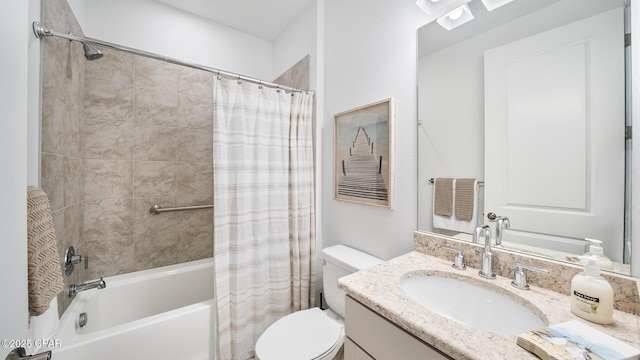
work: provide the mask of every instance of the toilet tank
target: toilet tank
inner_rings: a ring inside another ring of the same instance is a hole
[[[324,296],[329,307],[335,312],[344,318],[345,308],[345,293],[338,288],[338,279],[342,277],[358,271],[375,265],[382,262],[382,260],[352,248],[342,245],[337,245],[322,249],[323,279]]]

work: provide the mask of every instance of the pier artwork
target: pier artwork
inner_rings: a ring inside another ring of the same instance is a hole
[[[387,100],[337,115],[336,114],[334,132],[335,137],[334,160],[335,164],[334,193],[336,199],[373,205],[391,207],[392,183],[393,178],[390,169],[392,169],[391,122],[391,109],[390,99]]]
[[[342,159],[342,175],[339,179],[338,184],[338,194],[346,196],[386,201],[388,198],[388,190],[381,173],[382,167],[382,155],[376,160],[373,150],[374,144],[364,128],[359,127],[353,145],[350,149],[350,156],[346,161]]]

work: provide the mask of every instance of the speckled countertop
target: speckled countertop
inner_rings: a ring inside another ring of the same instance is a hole
[[[639,318],[631,314],[615,310],[613,325],[600,325],[588,322],[573,315],[570,310],[569,296],[531,285],[531,290],[517,290],[510,285],[511,279],[499,276],[494,280],[479,278],[477,270],[469,267],[464,271],[452,269],[450,261],[414,251],[375,266],[340,279],[338,284],[347,294],[406,331],[455,359],[537,359],[537,357],[517,345],[515,336],[493,333],[466,326],[432,312],[413,301],[400,287],[400,281],[405,276],[437,272],[446,272],[448,277],[465,278],[476,285],[483,285],[506,295],[516,295],[511,297],[541,316],[550,325],[577,319],[599,330],[603,331],[640,349],[640,339]]]

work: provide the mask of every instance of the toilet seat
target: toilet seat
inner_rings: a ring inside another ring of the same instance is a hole
[[[278,320],[265,330],[256,343],[256,358],[262,360],[316,360],[323,359],[343,344],[344,338],[344,326],[342,322],[333,318],[318,308],[314,308],[290,314]]]

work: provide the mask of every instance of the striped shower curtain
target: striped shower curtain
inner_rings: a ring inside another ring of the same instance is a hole
[[[315,256],[312,125],[312,95],[300,93],[288,93],[250,83],[224,79],[214,79],[214,242],[216,318],[216,360],[234,359],[245,360],[254,356],[255,343],[262,332],[275,321],[290,312],[314,306],[315,282],[314,260]]]

